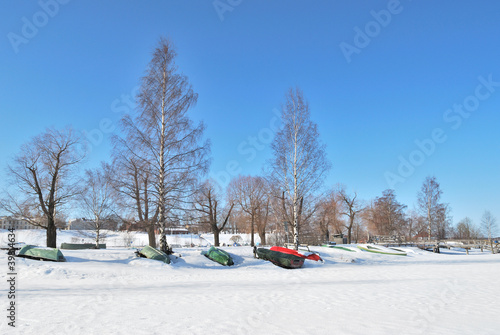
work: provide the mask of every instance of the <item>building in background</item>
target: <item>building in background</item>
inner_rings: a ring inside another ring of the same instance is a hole
[[[95,226],[93,221],[85,219],[86,218],[79,218],[75,219],[70,219],[66,227],[67,230],[91,230],[95,229]]]
[[[5,229],[14,228],[15,230],[26,229],[44,229],[41,227],[30,224],[27,220],[21,218],[17,218],[8,216],[2,216],[4,217],[0,217],[0,229]]]
[[[70,219],[67,224],[65,230],[96,230],[96,225],[94,221],[89,219],[83,218],[78,218],[74,219]],[[115,215],[111,215],[111,216],[101,222],[100,229],[115,230],[119,229],[123,222],[119,216]]]

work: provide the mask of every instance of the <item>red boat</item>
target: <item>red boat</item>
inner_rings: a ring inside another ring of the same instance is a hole
[[[270,248],[270,250],[275,251],[281,252],[283,253],[290,254],[306,259],[317,261],[323,261],[319,255],[314,253],[312,253],[308,255],[300,254],[298,251],[291,249],[286,248],[282,247],[274,246]]]

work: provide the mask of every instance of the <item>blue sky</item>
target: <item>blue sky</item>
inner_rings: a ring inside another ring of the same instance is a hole
[[[206,122],[206,136],[212,140],[212,176],[222,181],[235,174],[259,174],[266,160],[270,158],[269,142],[284,95],[289,87],[300,86],[309,102],[312,119],[317,123],[333,167],[326,181],[326,188],[341,183],[367,201],[381,195],[384,189],[394,187],[399,200],[412,208],[416,202],[416,195],[426,175],[434,175],[441,184],[444,202],[450,203],[455,223],[468,215],[478,224],[484,210],[489,208],[500,221],[499,197],[500,179],[498,175],[500,140],[497,129],[500,121],[500,46],[498,42],[500,3],[493,1],[470,2],[462,1],[251,1],[121,1],[44,0],[38,1],[1,1],[0,6],[0,112],[3,128],[0,134],[1,179],[5,179],[4,166],[24,142],[50,126],[61,127],[70,124],[91,137],[88,167],[109,159],[109,135],[123,113],[132,110],[130,101],[160,36],[168,36],[177,47],[179,70],[187,75],[199,97],[197,106],[192,109],[192,118]]]

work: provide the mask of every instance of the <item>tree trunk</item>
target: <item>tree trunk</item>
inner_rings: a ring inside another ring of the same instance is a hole
[[[156,240],[155,231],[155,227],[154,223],[150,222],[151,223],[148,223],[147,229],[149,242],[149,246],[153,247],[151,248],[156,248]]]
[[[352,224],[348,229],[348,244],[351,244],[352,230]]]
[[[293,220],[294,220],[292,228],[293,228],[294,242],[294,249],[297,251],[300,245],[299,236],[299,231],[300,219],[302,212],[303,199],[301,196],[300,201],[298,198],[295,202],[294,200],[293,209],[294,216]]]
[[[294,248],[296,250],[298,250],[300,244],[299,239],[299,235],[298,228],[294,219],[294,225],[292,225],[293,238]]]
[[[158,204],[160,208],[159,211],[159,215],[158,219],[160,227],[160,247],[163,252],[168,253],[168,246],[166,236],[166,226],[165,207],[166,203],[165,184],[165,158],[166,120],[165,100],[166,96],[166,87],[167,77],[166,70],[167,69],[163,68],[163,81],[161,86],[162,90],[161,97],[162,97],[161,104],[161,131],[160,140],[159,163],[159,184],[158,186],[159,200]]]
[[[161,224],[159,229],[160,237],[160,247],[162,252],[168,253],[168,247],[166,235],[166,228],[164,223],[162,224]]]
[[[96,245],[96,249],[97,249],[101,248],[99,246],[100,233],[100,229],[98,227],[96,230],[96,241],[95,239]]]
[[[57,229],[55,225],[54,219],[48,218],[47,231],[46,241],[47,247],[53,248],[57,248],[56,242],[57,234]]]
[[[251,216],[251,247],[254,247],[255,246],[254,239],[254,226],[255,216],[253,213]]]
[[[261,241],[261,245],[265,245],[267,244],[266,239],[266,235],[265,230],[259,230],[259,232],[258,233]]]
[[[298,222],[298,205],[296,200],[294,200],[293,207],[293,221],[291,225],[292,227],[293,241],[295,251],[296,250],[298,250],[299,244]]]
[[[217,229],[213,229],[214,237],[214,246],[218,247],[219,245],[220,247],[219,236],[219,230]]]
[[[427,215],[428,225],[428,241],[432,240],[431,239],[431,234],[432,230],[431,223],[432,222],[431,219],[430,208],[430,204],[428,204],[428,208],[427,212],[428,211]]]

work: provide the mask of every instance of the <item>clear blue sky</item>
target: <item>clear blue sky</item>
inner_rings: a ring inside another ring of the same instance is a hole
[[[484,210],[489,208],[500,221],[499,197],[500,101],[500,3],[496,1],[319,1],[129,1],[69,1],[1,1],[0,6],[0,111],[3,128],[0,134],[1,179],[5,178],[4,165],[23,143],[49,126],[62,127],[69,124],[93,136],[88,166],[109,158],[109,134],[99,130],[100,122],[108,123],[104,130],[116,127],[123,112],[130,109],[125,102],[137,86],[160,36],[168,36],[177,47],[179,69],[188,77],[199,97],[198,104],[192,111],[193,118],[207,123],[206,137],[211,138],[213,160],[211,175],[222,180],[224,173],[258,174],[266,160],[270,158],[269,137],[276,124],[274,110],[280,108],[285,91],[292,86],[300,86],[309,102],[313,121],[318,123],[322,140],[333,165],[326,186],[342,183],[366,201],[380,195],[383,190],[393,186],[400,201],[412,208],[416,202],[416,195],[425,177],[434,174],[442,186],[443,200],[451,205],[455,223],[467,215],[478,224]],[[425,150],[420,149],[415,141],[424,141]],[[453,106],[464,104],[468,108],[461,111]],[[396,182],[387,182],[388,171]],[[402,167],[401,158],[412,165]]]

